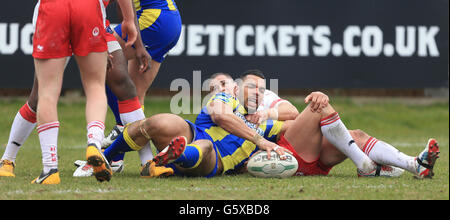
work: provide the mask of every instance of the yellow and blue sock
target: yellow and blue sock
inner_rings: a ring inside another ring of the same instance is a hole
[[[119,135],[116,139],[104,152],[105,158],[109,161],[118,161],[121,154],[123,154],[122,155],[126,152],[133,151],[137,151],[141,149],[142,147],[136,144],[129,135],[128,132],[128,127],[125,127],[124,132]]]
[[[173,162],[184,168],[190,168],[190,169],[198,167],[202,160],[202,152],[199,146],[194,144],[188,144],[185,149],[182,155],[176,160]]]

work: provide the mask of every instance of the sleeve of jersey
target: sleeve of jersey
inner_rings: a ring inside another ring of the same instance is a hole
[[[233,109],[235,109],[236,108],[238,103],[237,103],[236,99],[232,96],[228,94],[224,93],[218,93],[212,97],[208,102],[207,105],[208,105],[212,102],[217,100],[222,102],[227,105],[228,105]]]
[[[281,98],[276,94],[273,92],[267,89],[264,95],[264,102],[263,100],[264,109],[268,109],[273,108],[277,106],[281,103],[283,102],[287,102],[288,101]]]
[[[281,132],[284,121],[271,120],[267,120],[265,124],[261,125],[261,127],[265,128],[264,137],[266,139],[272,142],[276,142],[278,136]]]

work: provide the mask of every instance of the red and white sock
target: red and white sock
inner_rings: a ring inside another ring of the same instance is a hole
[[[373,137],[370,137],[366,143],[363,149],[364,153],[368,155],[372,160],[380,164],[389,165],[395,166],[409,171],[415,173],[416,168],[415,165],[415,157],[408,156],[386,142],[380,141]]]
[[[140,120],[145,119],[145,115],[141,107],[138,97],[137,96],[133,98],[128,100],[122,101],[118,101],[118,106],[120,115],[123,125],[134,122]]]
[[[22,106],[18,113],[16,115],[12,124],[9,139],[4,153],[1,160],[5,159],[10,161],[15,162],[16,157],[18,152],[20,148],[32,132],[36,125],[36,113],[29,106],[27,102],[26,104]]]
[[[331,143],[339,150],[353,161],[357,168],[364,172],[369,172],[376,168],[372,160],[358,147],[346,127],[341,120],[337,112],[336,112],[320,120],[320,124],[322,133],[327,140]]]
[[[103,122],[99,121],[93,121],[87,124],[87,143],[90,144],[95,144],[100,150],[102,141],[104,138],[104,134],[105,126]]]
[[[57,121],[43,124],[37,127],[37,130],[39,137],[42,153],[42,162],[44,167],[43,172],[48,173],[52,169],[58,169],[57,144],[59,128],[60,123]]]
[[[122,101],[118,101],[119,111],[121,119],[123,124],[126,125],[126,124],[145,119],[145,115],[142,107],[140,104],[138,97],[137,96],[133,98],[128,100]],[[153,154],[151,148],[150,143],[147,143],[142,149],[138,151],[140,158],[142,164],[144,164],[148,161],[153,159]]]

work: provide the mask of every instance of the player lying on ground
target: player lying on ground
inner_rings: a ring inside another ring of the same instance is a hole
[[[235,110],[241,109],[239,102],[230,95],[220,93],[211,99],[208,105],[214,105],[220,109],[220,115],[226,115],[230,120],[225,117],[219,118],[218,113],[209,115],[206,109],[197,117],[196,126],[175,115],[167,114],[156,115],[138,123],[134,123],[129,126],[121,137],[109,148],[105,151],[105,155],[113,155],[118,151],[128,151],[132,149],[139,149],[139,145],[147,142],[151,139],[160,152],[175,136],[183,136],[173,140],[166,151],[159,154],[155,159],[157,165],[168,163],[175,173],[182,174],[208,177],[222,173],[231,173],[241,168],[250,155],[257,149],[254,143],[258,141],[249,136],[247,140],[237,137],[246,135],[241,131],[234,131],[238,136],[232,135],[217,124],[220,124],[230,130],[242,126],[242,130],[248,130],[249,123],[243,125],[242,113],[234,112],[242,117],[233,118],[237,116],[230,113],[224,114],[223,107],[231,103]],[[310,175],[327,174],[332,166],[342,161],[345,156],[336,157],[335,151],[328,151],[334,154],[321,154],[319,160],[308,163],[302,160],[304,167],[300,172],[304,175]],[[255,129],[272,135],[289,131],[291,123],[304,122],[300,120],[283,123],[275,122],[270,130],[266,130],[269,123],[261,125]],[[359,157],[366,159],[366,164],[359,159],[359,169],[362,174],[369,175],[377,171],[377,166],[355,145]],[[431,171],[437,153],[432,153],[430,157],[417,160],[411,157],[414,162],[419,161],[430,169],[426,169],[421,166],[416,166],[416,170],[427,171],[421,173],[420,177],[431,176],[425,173]],[[160,167],[155,167],[155,163],[149,161],[144,168],[140,175],[147,176],[158,176],[162,172],[172,172]],[[258,88],[259,86],[246,84],[247,75],[241,87],[246,95],[243,103],[248,107],[249,102],[256,101],[255,97],[251,98],[245,87]],[[330,122],[326,116],[321,116],[323,126]],[[437,151],[437,145],[430,141],[430,150]],[[308,148],[305,152],[311,154],[317,152],[317,149]],[[328,114],[332,110],[331,106],[321,114]],[[419,155],[424,156],[428,151],[429,147]],[[355,155],[351,155],[353,161],[358,161]],[[277,143],[287,145],[285,140]],[[225,112],[234,110],[232,108],[228,108]],[[362,142],[356,137],[356,142]],[[214,118],[217,123],[211,122]],[[299,117],[305,117],[302,113]],[[250,133],[255,131],[250,129]],[[234,126],[229,126],[234,123]]]
[[[108,48],[108,52],[111,56],[111,64],[106,76],[106,83],[118,97],[118,107],[124,123],[128,123],[146,118],[145,117],[136,94],[136,90],[134,85],[128,74],[126,60],[119,44],[107,27],[107,31],[105,34]],[[36,109],[38,101],[37,97],[38,87],[38,82],[35,77],[32,91],[25,105],[18,112],[14,120],[11,128],[10,137],[0,164],[0,176],[5,176],[14,177],[15,160],[20,147],[25,141],[35,127],[36,123]],[[149,145],[139,152],[141,159],[144,163],[148,160],[154,158]],[[142,43],[139,44],[139,36],[135,44],[136,50],[143,47]],[[106,7],[109,1],[103,1]],[[144,70],[148,66],[143,65]]]
[[[325,125],[333,120],[323,121],[319,119],[319,114],[324,114],[324,111],[333,112],[327,108],[329,104],[329,97],[320,92],[314,92],[305,98],[305,103],[310,103],[307,108],[303,110],[299,116],[295,116],[298,111],[288,104],[288,101],[280,99],[276,94],[264,95],[263,105],[259,105],[258,112],[252,115],[246,115],[250,122],[256,123],[267,118],[272,119],[276,119],[278,115],[285,117],[286,116],[294,117],[295,123],[281,138],[278,144],[291,150],[294,154],[299,162],[299,169],[296,175],[304,175],[309,173],[307,167],[313,167],[313,163],[319,163],[320,167],[325,168],[330,168],[345,160],[346,156],[333,144],[328,139],[325,132],[321,131],[320,125]],[[350,130],[349,132],[358,146],[376,163],[390,166],[378,166],[375,172],[365,173],[358,169],[358,175],[369,176],[383,175],[390,176],[397,176],[401,174],[402,170],[394,167],[400,167],[409,171],[420,177],[431,177],[433,173],[428,173],[430,170],[424,168],[420,161],[427,160],[423,157],[431,157],[427,159],[432,165],[437,157],[438,151],[437,142],[433,139],[429,140],[424,151],[420,154],[417,161],[414,157],[407,156],[387,143],[378,140],[370,136],[361,130]],[[248,71],[263,74],[258,70],[252,70]],[[333,117],[337,121],[339,116]],[[285,104],[277,106],[280,102]],[[318,157],[318,162],[313,160]]]

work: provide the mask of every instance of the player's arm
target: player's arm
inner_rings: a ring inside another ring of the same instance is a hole
[[[135,23],[135,12],[131,0],[117,0],[118,3],[120,7],[122,16],[122,38],[125,38],[125,36],[128,36],[128,40],[124,46],[129,47],[134,44],[137,38],[137,31]]]
[[[219,100],[214,100],[208,104],[207,108],[213,122],[231,134],[235,135],[246,140],[250,141],[259,147],[260,149],[268,151],[269,155],[272,150],[276,151],[280,155],[284,155],[284,150],[280,147],[274,143],[268,141],[262,137],[255,131],[248,127],[241,118],[233,114],[233,110],[232,107]]]
[[[253,123],[257,123],[259,124],[263,122],[264,121],[269,119],[282,121],[293,120],[299,115],[299,113],[296,107],[289,102],[289,101],[284,100],[278,104],[266,109],[259,111],[254,114],[246,116],[247,120],[248,120]]]

